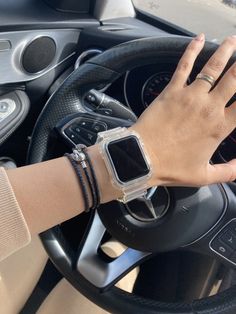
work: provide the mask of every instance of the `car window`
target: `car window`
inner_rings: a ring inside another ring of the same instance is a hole
[[[227,36],[236,34],[236,0],[160,0],[133,0],[134,4],[137,8],[152,14],[184,28],[192,32],[197,34],[201,32],[205,33],[208,39],[220,42]]]

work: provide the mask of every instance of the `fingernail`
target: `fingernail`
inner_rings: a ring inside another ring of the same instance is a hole
[[[232,35],[231,37],[236,38],[236,35]]]
[[[195,37],[195,40],[202,42],[205,38],[205,37],[204,33],[202,33],[198,35]]]

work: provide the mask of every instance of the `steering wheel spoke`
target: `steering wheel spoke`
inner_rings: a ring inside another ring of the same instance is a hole
[[[121,255],[114,259],[104,258],[103,254],[100,253],[99,250],[102,238],[105,233],[106,229],[103,224],[97,212],[96,212],[92,223],[89,231],[81,249],[79,255],[76,267],[80,274],[93,285],[103,291],[107,289],[116,283],[125,275],[131,270],[152,254],[149,252],[143,252],[129,248],[126,249]]]
[[[225,192],[227,196],[227,208],[225,208],[224,214],[210,230],[199,239],[185,246],[185,248],[203,253],[218,259],[223,263],[231,267],[236,267],[236,198],[235,194],[236,190],[234,183],[230,189],[230,185],[223,185]]]

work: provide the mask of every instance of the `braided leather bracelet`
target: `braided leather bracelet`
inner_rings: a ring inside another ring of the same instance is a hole
[[[96,206],[97,208],[100,204],[100,196],[97,180],[95,172],[90,158],[88,153],[87,152],[87,148],[86,146],[83,150],[84,153],[86,157],[86,159],[88,163],[90,170],[93,182],[93,184],[96,196]]]
[[[89,197],[87,191],[86,185],[84,181],[80,166],[78,164],[74,159],[71,154],[66,153],[65,156],[67,157],[71,164],[74,169],[75,173],[76,173],[79,184],[80,185],[83,196],[85,209],[85,212],[88,212],[89,210]]]
[[[86,177],[90,190],[92,197],[92,205],[91,209],[95,209],[97,206],[97,200],[95,188],[93,183],[90,177],[87,166],[87,160],[84,150],[86,147],[86,146],[82,144],[78,144],[73,150],[72,157],[78,164],[79,162],[81,166],[84,171]]]
[[[73,153],[71,154],[65,154],[65,155],[70,161],[77,175],[78,180],[79,180],[83,195],[85,204],[85,212],[89,212],[89,197],[87,191],[87,187],[84,181],[83,175],[82,175],[81,171],[85,171],[84,172],[92,197],[92,205],[91,209],[95,209],[99,206],[100,202],[100,198],[98,186],[96,176],[89,156],[86,150],[87,146],[80,144],[73,149]],[[90,169],[91,177],[90,179],[90,177],[89,170],[88,172],[87,161]]]

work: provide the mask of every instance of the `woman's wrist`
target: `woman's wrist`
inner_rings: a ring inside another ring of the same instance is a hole
[[[153,149],[153,147],[151,144],[151,139],[152,135],[148,134],[146,134],[142,127],[140,123],[135,123],[131,128],[130,126],[130,130],[133,131],[138,134],[142,143],[144,147],[144,149],[150,163],[151,171],[151,175],[148,181],[148,187],[158,186],[160,185],[164,185],[164,181],[162,178],[160,163],[156,154]],[[155,150],[156,152],[156,148],[155,146]]]

